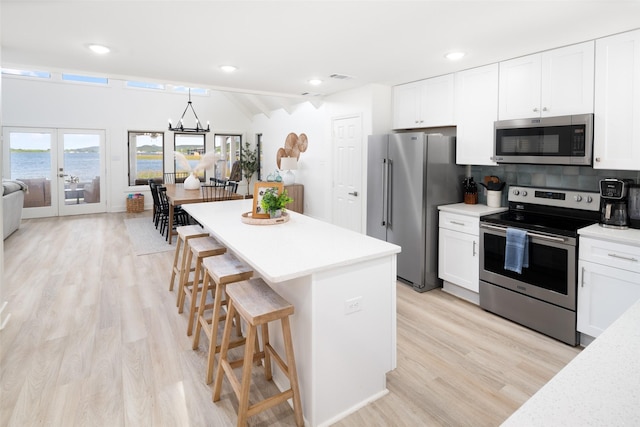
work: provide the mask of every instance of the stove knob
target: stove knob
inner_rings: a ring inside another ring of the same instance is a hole
[[[513,194],[517,196],[518,195],[520,194],[519,190],[515,189],[514,188]]]
[[[522,194],[523,198],[525,196],[527,196],[527,191],[523,190]]]
[[[580,195],[576,195],[574,198],[576,202],[578,202],[582,201],[582,196]]]
[[[593,198],[591,196],[587,196],[586,202],[589,203],[593,202]]]

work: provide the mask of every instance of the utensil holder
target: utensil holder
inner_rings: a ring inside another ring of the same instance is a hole
[[[487,190],[487,206],[492,207],[500,207],[501,205],[502,191],[499,191]]]

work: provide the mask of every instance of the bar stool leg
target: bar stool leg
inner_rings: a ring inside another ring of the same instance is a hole
[[[229,321],[225,323],[225,326],[221,346],[219,363],[216,372],[212,399],[214,403],[220,400],[221,388],[224,375],[224,367],[225,363],[228,363],[228,350],[231,333],[231,322]],[[227,318],[233,318],[235,315],[235,307],[232,301],[229,301],[227,309]]]
[[[177,299],[178,312],[181,314],[183,311],[184,307],[185,296],[184,287],[187,286],[188,281],[189,277],[189,270],[188,272],[186,267],[181,273],[181,279],[179,285]],[[190,250],[188,250],[186,265],[188,268],[190,270],[193,258],[193,252]]]
[[[245,426],[248,419],[249,399],[249,395],[253,362],[254,346],[256,334],[256,326],[249,326],[247,333],[244,356],[243,366],[242,370],[241,391],[239,398],[239,404],[237,426]]]
[[[209,285],[212,281],[209,274],[208,274],[205,269],[202,289],[200,297],[200,303],[198,308],[198,312],[196,318],[196,326],[192,348],[195,351],[199,346],[200,333],[202,329],[202,326],[200,320],[201,316],[203,316],[205,310],[207,293],[209,288]],[[213,282],[214,287],[216,282]],[[215,308],[214,310],[214,316],[215,314]]]
[[[170,281],[169,291],[173,291],[175,278],[176,278],[176,268],[178,264],[178,260],[180,253],[180,251],[183,241],[180,237],[177,240],[173,263],[172,272],[171,276]],[[177,280],[181,280],[183,266],[180,270],[180,276]],[[185,263],[184,262],[184,252],[182,257],[181,264]],[[187,247],[186,243],[184,246]]]
[[[300,426],[304,425],[302,410],[302,407],[298,382],[297,370],[295,361],[293,345],[291,333],[289,316],[281,318],[282,329],[285,345],[285,352],[287,360],[287,365],[289,373],[290,386],[293,392],[293,404],[295,420],[297,425]]]
[[[191,303],[189,313],[189,317],[187,331],[187,335],[191,336],[193,332],[194,318],[196,311],[196,306],[198,293],[200,290],[200,273],[202,269],[202,259],[198,258],[196,261],[193,283],[191,290]],[[204,294],[205,298],[206,300],[206,294]]]

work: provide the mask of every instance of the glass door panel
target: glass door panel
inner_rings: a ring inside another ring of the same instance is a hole
[[[5,178],[22,181],[28,186],[28,190],[25,194],[23,214],[23,218],[57,216],[57,198],[51,196],[56,190],[55,168],[56,162],[55,146],[56,134],[55,129],[4,128],[5,151],[4,155],[5,163],[3,167]]]
[[[105,169],[104,162],[105,142],[104,131],[40,129],[36,128],[4,128],[3,132],[5,143],[4,162],[3,167],[5,178],[16,179],[24,182],[29,187],[25,196],[23,219],[53,216],[105,212],[106,208],[103,173]]]
[[[103,189],[104,185],[103,173],[104,167],[104,131],[68,130],[60,130],[58,137],[58,183],[59,215],[68,215],[104,212],[106,208]]]

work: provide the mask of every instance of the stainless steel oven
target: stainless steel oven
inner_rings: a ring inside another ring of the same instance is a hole
[[[599,193],[528,187],[510,187],[509,192],[509,211],[480,218],[480,305],[485,309],[572,345],[578,344],[576,325],[578,229],[598,221]],[[528,265],[518,273],[505,268],[507,231],[509,227],[526,230],[528,250]]]

